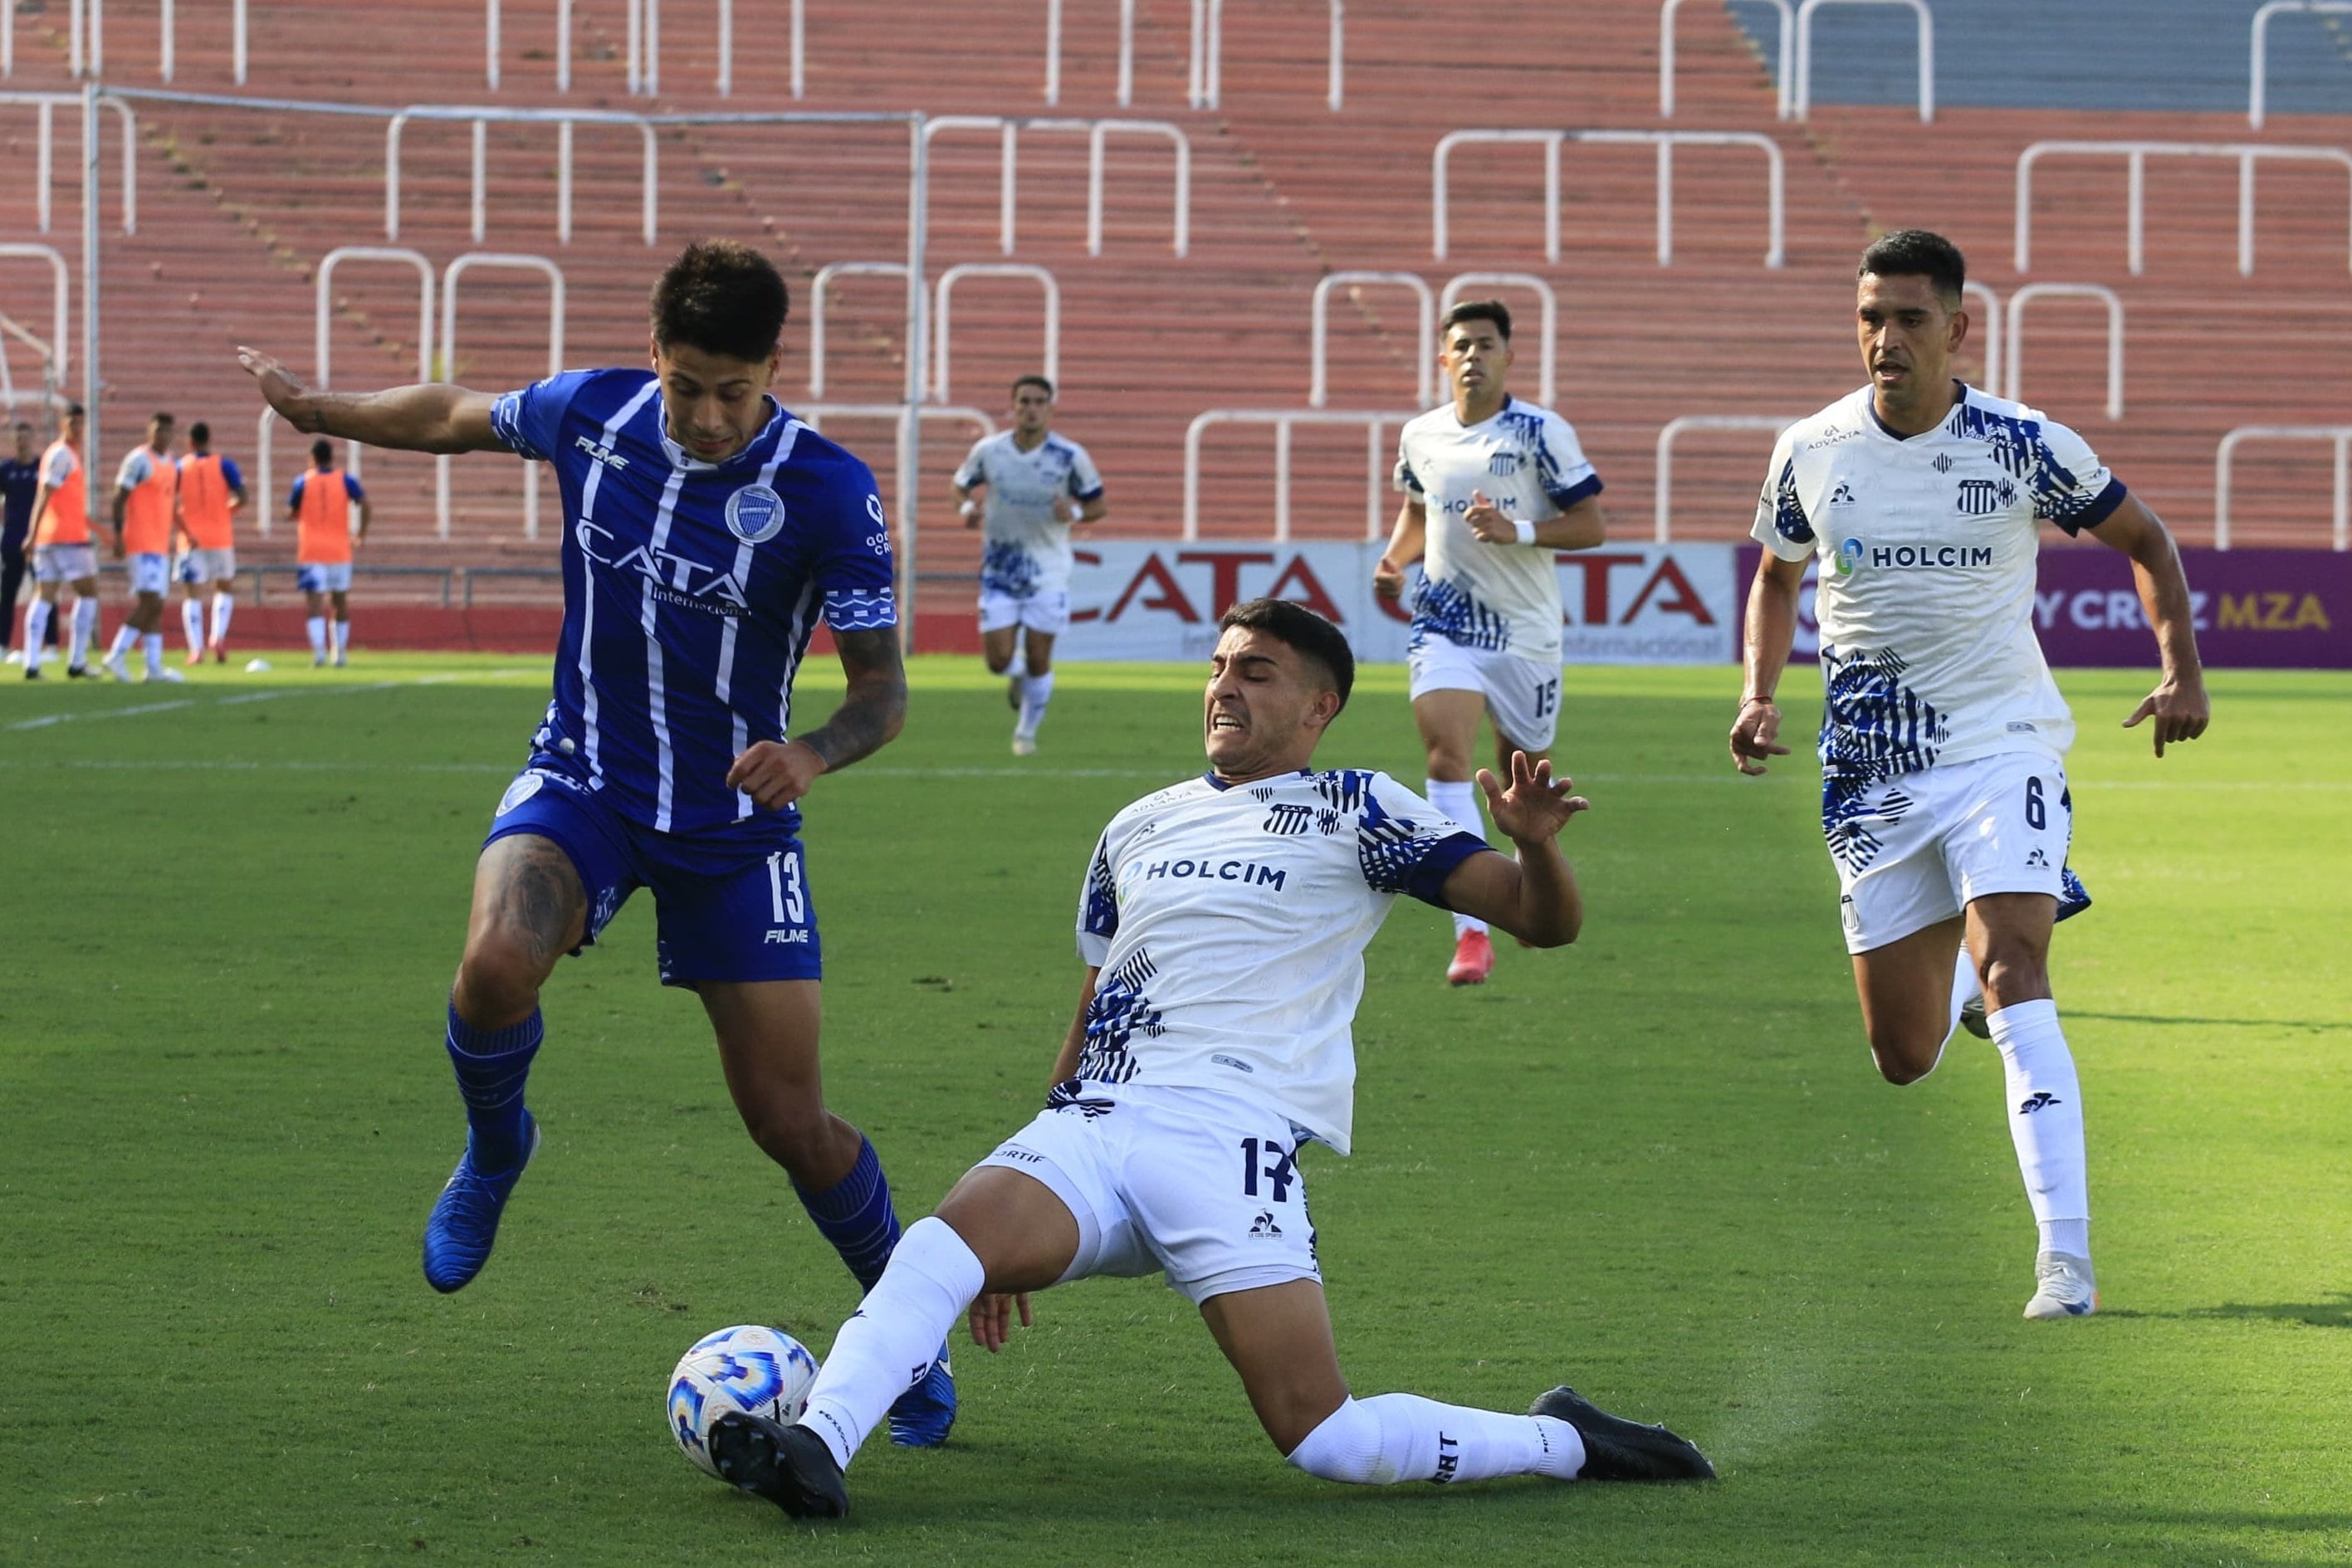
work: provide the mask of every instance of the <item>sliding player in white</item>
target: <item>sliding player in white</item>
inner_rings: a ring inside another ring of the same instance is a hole
[[[978,441],[954,476],[955,492],[967,527],[985,527],[979,617],[985,659],[992,674],[1010,675],[1009,695],[1018,716],[1011,749],[1016,756],[1031,756],[1054,685],[1051,662],[1054,641],[1069,624],[1067,584],[1075,558],[1069,539],[1073,525],[1100,521],[1107,514],[1103,482],[1086,449],[1051,431],[1055,392],[1052,382],[1041,374],[1018,377],[1012,388],[1013,429]]]
[[[1546,758],[1556,735],[1561,684],[1562,610],[1554,551],[1593,548],[1606,537],[1600,481],[1569,423],[1553,412],[1514,400],[1506,390],[1512,358],[1510,313],[1499,301],[1465,301],[1444,318],[1442,358],[1454,401],[1404,425],[1394,482],[1406,497],[1373,582],[1382,597],[1399,598],[1411,563],[1423,562],[1423,580],[1414,598],[1408,660],[1411,701],[1427,758],[1426,794],[1449,817],[1475,828],[1480,819],[1470,768],[1482,715],[1492,720],[1497,769],[1507,773],[1514,750]],[[1454,985],[1484,983],[1495,956],[1485,922],[1456,913],[1456,948],[1446,977]]]
[[[2079,1080],[2053,1002],[2046,961],[2053,922],[2089,902],[2065,865],[2072,805],[2063,762],[2074,727],[2033,635],[2032,609],[2040,523],[2093,536],[2128,555],[2162,661],[2163,679],[2124,724],[2154,719],[2154,751],[2203,734],[2209,715],[2184,573],[2166,527],[2105,467],[2075,432],[1951,379],[1950,358],[1968,335],[1962,256],[1943,237],[1912,229],[1885,235],[1864,253],[1858,283],[1857,331],[1871,384],[1786,431],[1776,448],[1753,530],[1766,548],[1751,592],[1745,632],[1746,691],[1728,740],[1735,762],[1751,775],[1782,754],[1774,692],[1790,645],[1806,562],[1818,553],[1822,564],[1816,604],[1828,704],[1821,742],[1823,828],[1841,880],[1843,923],[1872,1052],[1889,1082],[1909,1084],[1932,1071],[1978,986],[2005,1066],[2010,1129],[2041,1238],[2028,1318],[2082,1316],[2096,1310]]]
[[[930,1217],[908,1228],[881,1279],[837,1336],[797,1426],[730,1414],[715,1424],[710,1447],[721,1474],[799,1516],[839,1517],[848,1510],[843,1470],[895,1397],[923,1376],[944,1332],[968,1311],[975,1342],[1001,1349],[1013,1308],[1029,1322],[1028,1292],[1092,1275],[1159,1272],[1197,1304],[1270,1438],[1296,1467],[1344,1482],[1459,1481],[1520,1474],[1621,1480],[1704,1479],[1714,1472],[1697,1449],[1668,1431],[1608,1416],[1564,1386],[1539,1396],[1527,1416],[1465,1408],[1400,1393],[1354,1399],[1338,1363],[1297,1152],[1309,1140],[1348,1152],[1353,1098],[1352,1019],[1362,991],[1362,953],[1399,893],[1476,913],[1539,946],[1564,946],[1579,934],[1581,897],[1556,838],[1586,802],[1521,752],[1505,782],[1481,770],[1489,809],[1519,852],[1506,858],[1382,773],[1309,769],[1314,750],[1349,693],[1353,658],[1339,629],[1298,605],[1261,598],[1225,613],[1202,707],[1209,774],[1155,791],[1118,814],[1100,838],[1081,893],[1077,937],[1087,977],[1045,1111],[968,1174]]]

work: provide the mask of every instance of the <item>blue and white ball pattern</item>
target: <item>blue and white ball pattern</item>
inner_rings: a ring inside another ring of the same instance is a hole
[[[718,1479],[719,1475],[707,1448],[710,1426],[721,1414],[740,1410],[788,1425],[802,1416],[819,1367],[814,1356],[793,1336],[770,1326],[752,1324],[726,1328],[702,1338],[688,1350],[671,1375],[667,1400],[667,1425],[683,1452],[699,1469]]]

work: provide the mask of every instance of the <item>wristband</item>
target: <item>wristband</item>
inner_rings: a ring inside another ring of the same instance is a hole
[[[1517,534],[1517,542],[1523,546],[1533,546],[1537,543],[1536,536],[1537,525],[1529,520],[1514,518],[1511,523]]]

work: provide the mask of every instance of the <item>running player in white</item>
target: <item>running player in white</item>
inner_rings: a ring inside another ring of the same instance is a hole
[[[1052,652],[1055,638],[1067,627],[1072,526],[1097,522],[1108,514],[1102,480],[1085,448],[1052,432],[1055,389],[1045,376],[1018,377],[1012,388],[1012,429],[978,441],[954,476],[955,493],[968,528],[985,526],[979,614],[984,655],[991,674],[1010,674],[1009,696],[1018,715],[1011,747],[1015,756],[1030,756],[1053,689]]]
[[[1665,1430],[1610,1416],[1563,1386],[1540,1396],[1526,1416],[1456,1406],[1402,1393],[1354,1399],[1338,1364],[1297,1151],[1312,1140],[1348,1153],[1353,1102],[1351,1022],[1363,988],[1362,953],[1399,894],[1474,912],[1540,946],[1573,942],[1581,923],[1581,896],[1556,839],[1585,802],[1544,763],[1516,753],[1505,782],[1482,769],[1478,782],[1517,857],[1504,856],[1382,773],[1311,768],[1313,753],[1349,693],[1353,659],[1339,629],[1299,605],[1260,598],[1225,612],[1202,703],[1208,774],[1159,789],[1117,814],[1099,840],[1080,894],[1076,939],[1087,976],[1045,1111],[965,1176],[931,1217],[908,1228],[878,1282],[836,1336],[797,1426],[730,1414],[713,1426],[711,1451],[721,1474],[799,1516],[838,1517],[848,1511],[843,1470],[894,1398],[922,1377],[942,1333],[968,1312],[975,1343],[1001,1350],[1014,1310],[1029,1322],[1027,1292],[1094,1275],[1164,1275],[1199,1308],[1276,1447],[1302,1470],[1339,1482],[1461,1481],[1518,1474],[1619,1480],[1701,1479],[1714,1472],[1696,1448]]]
[[[2154,752],[2203,734],[2209,716],[2185,576],[2168,531],[2070,429],[1952,379],[1949,361],[1968,335],[1962,256],[1942,236],[1912,229],[1885,235],[1863,254],[1857,292],[1857,336],[1871,384],[1787,430],[1776,447],[1753,529],[1765,547],[1745,625],[1746,688],[1728,743],[1742,773],[1761,773],[1781,747],[1774,693],[1788,654],[1808,560],[1822,562],[1816,604],[1828,704],[1821,742],[1823,828],[1841,883],[1843,924],[1873,1058],[1888,1082],[1909,1084],[1934,1070],[1969,997],[1981,986],[1990,1034],[2003,1057],[2010,1131],[2041,1238],[2028,1318],[2084,1316],[2095,1311],[2084,1121],[2077,1074],[2053,1004],[2046,963],[2053,922],[2089,902],[2066,865],[2072,805],[2063,760],[2074,729],[2032,629],[2040,524],[2092,536],[2128,556],[2162,662],[2162,680],[2124,724],[2153,720]]]
[[[1546,758],[1556,737],[1560,690],[1563,616],[1554,551],[1591,549],[1605,540],[1601,482],[1570,424],[1554,412],[1512,399],[1507,387],[1512,355],[1510,313],[1499,301],[1465,301],[1444,318],[1441,360],[1453,392],[1453,402],[1404,425],[1394,481],[1406,497],[1374,577],[1375,591],[1392,600],[1403,592],[1407,567],[1422,561],[1424,577],[1414,597],[1408,661],[1411,701],[1427,758],[1426,794],[1441,811],[1468,826],[1480,820],[1470,768],[1482,715],[1493,724],[1497,769],[1507,771],[1514,750]],[[1446,977],[1454,985],[1484,983],[1495,955],[1485,921],[1455,913],[1456,948]]]

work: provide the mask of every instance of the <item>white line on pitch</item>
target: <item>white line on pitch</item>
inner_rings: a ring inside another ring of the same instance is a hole
[[[277,688],[223,696],[205,703],[195,697],[114,708],[53,714],[9,724],[0,728],[9,731],[29,730],[74,721],[116,718],[205,706],[225,706],[276,700],[283,697],[334,695],[446,684],[458,678],[451,674],[438,674],[409,680],[389,680],[354,685],[325,686],[309,689]]]

